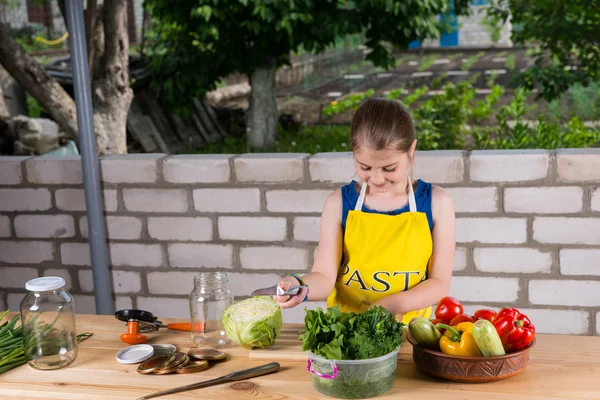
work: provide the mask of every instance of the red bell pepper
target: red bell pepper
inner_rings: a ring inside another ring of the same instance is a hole
[[[526,347],[532,342],[535,336],[535,328],[527,316],[523,314],[516,308],[503,308],[494,319],[493,324],[497,331],[506,352],[516,351]]]

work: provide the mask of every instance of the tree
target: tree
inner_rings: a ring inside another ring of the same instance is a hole
[[[147,0],[146,3],[154,20],[154,29],[149,52],[157,84],[165,101],[180,109],[187,109],[192,97],[200,97],[216,87],[216,82],[235,72],[247,75],[252,90],[247,125],[248,146],[254,149],[266,149],[274,145],[277,122],[277,109],[275,91],[275,74],[278,67],[289,63],[291,53],[303,48],[309,51],[322,52],[338,38],[355,33],[364,33],[367,47],[372,51],[366,57],[376,65],[386,68],[393,67],[395,61],[388,44],[405,49],[412,40],[439,37],[446,27],[438,18],[440,14],[449,14],[451,5],[447,0],[384,0],[362,1],[336,0],[231,0],[227,1],[207,0],[181,0],[176,2],[161,0]],[[453,0],[457,15],[469,13],[468,0]]]
[[[133,96],[133,92],[129,85],[128,56],[128,42],[126,12],[127,2],[118,0],[105,0],[102,13],[104,32],[104,50],[97,71],[98,75],[94,76],[92,97],[94,109],[94,122],[99,154],[126,153],[126,119]],[[78,137],[75,102],[56,80],[47,74],[43,67],[30,56],[12,37],[8,25],[0,22],[0,58],[0,63],[51,116],[67,134],[74,138]],[[94,4],[95,0],[88,3]]]
[[[600,2],[585,0],[494,0],[487,9],[487,15],[501,17],[504,23],[510,17],[513,28],[511,37],[513,42],[519,44],[535,44],[534,65],[517,76],[516,83],[528,89],[532,89],[537,86],[540,90],[537,97],[550,101],[558,97],[575,83],[587,84],[600,78]]]

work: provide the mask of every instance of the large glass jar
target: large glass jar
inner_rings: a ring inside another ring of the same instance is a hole
[[[227,274],[222,272],[203,272],[194,277],[194,287],[190,295],[191,331],[192,340],[197,346],[220,347],[230,344],[230,340],[225,333],[222,322],[222,315],[224,311],[232,302],[233,298],[231,292],[227,287],[228,279]]]
[[[37,369],[46,370],[63,368],[71,364],[76,358],[78,350],[77,344],[75,314],[73,297],[64,289],[65,281],[62,277],[43,277],[30,280],[26,284],[27,293],[20,304],[21,319],[24,332],[24,349],[29,365]]]

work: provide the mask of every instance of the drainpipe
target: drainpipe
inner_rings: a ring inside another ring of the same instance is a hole
[[[82,0],[65,0],[70,46],[70,53],[72,66],[78,128],[87,216],[89,229],[89,244],[92,268],[96,309],[97,314],[105,315],[114,314],[115,310],[112,298],[111,277],[109,269],[108,254],[102,204],[102,194],[99,175],[99,165],[95,135],[88,63],[84,25]]]

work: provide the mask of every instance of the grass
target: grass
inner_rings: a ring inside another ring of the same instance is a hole
[[[435,54],[424,57],[420,63],[420,64],[417,71],[422,72],[426,70],[433,65],[435,61],[439,58],[439,55]]]
[[[471,69],[471,68],[479,59],[485,55],[485,52],[480,52],[476,54],[471,56],[470,56],[462,66],[461,69],[466,71]]]

